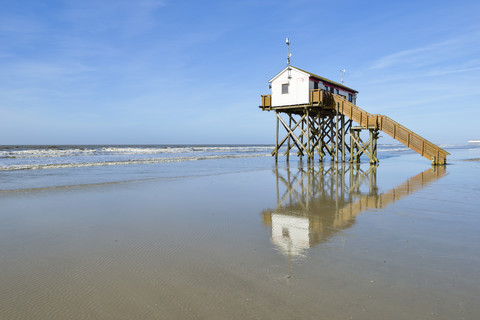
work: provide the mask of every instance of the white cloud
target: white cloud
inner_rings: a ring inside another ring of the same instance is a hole
[[[371,68],[374,69],[381,69],[401,65],[411,65],[422,66],[434,63],[440,60],[450,59],[449,58],[467,53],[472,49],[469,48],[476,48],[480,34],[479,32],[473,33],[434,43],[429,44],[421,47],[399,51],[395,53],[379,58],[373,62]]]

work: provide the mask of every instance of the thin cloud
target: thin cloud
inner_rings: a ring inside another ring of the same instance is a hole
[[[448,58],[448,56],[457,55],[459,54],[458,50],[471,44],[478,42],[480,35],[477,31],[476,33],[469,34],[451,39],[427,45],[422,47],[404,50],[382,57],[372,63],[371,69],[381,69],[398,65],[413,64],[428,64],[441,58]]]
[[[380,76],[376,76],[362,82],[370,85],[374,85],[398,82],[398,83],[410,81],[414,80],[419,82],[424,81],[428,78],[436,78],[446,76],[450,76],[458,74],[472,74],[477,73],[480,69],[480,60],[472,60],[465,63],[455,65],[445,66],[440,66],[432,67],[426,70],[417,70],[391,74]]]
[[[405,50],[379,58],[376,62],[373,63],[372,69],[380,69],[389,67],[393,65],[402,63],[403,64],[408,60],[418,60],[418,55],[421,53],[429,52],[439,48],[445,46],[445,43],[439,43],[433,44],[428,46],[414,49]]]
[[[4,68],[3,73],[6,75],[18,77],[28,77],[41,79],[54,78],[58,78],[66,76],[70,76],[78,74],[82,74],[88,72],[94,71],[94,69],[79,63],[70,63],[66,64],[52,63],[46,63],[34,61],[26,61],[28,62],[19,63],[12,65],[8,68]]]

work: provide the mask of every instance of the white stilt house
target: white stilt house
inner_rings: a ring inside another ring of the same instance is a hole
[[[357,91],[341,84],[317,75],[289,65],[280,72],[269,81],[271,88],[272,107],[284,106],[305,105],[310,104],[310,90],[321,89],[344,97],[350,102],[356,104]]]
[[[274,111],[277,119],[276,141],[275,148],[272,153],[277,161],[281,146],[286,145],[286,151],[282,151],[286,156],[288,163],[291,150],[295,150],[300,159],[306,155],[308,161],[314,160],[314,155],[318,154],[320,162],[327,155],[335,162],[345,162],[348,155],[350,162],[359,162],[362,155],[368,156],[372,165],[378,163],[377,150],[377,141],[379,137],[379,131],[383,131],[392,137],[431,161],[435,165],[445,165],[448,152],[384,115],[376,114],[370,114],[356,105],[357,91],[353,89],[343,85],[343,74],[346,70],[342,70],[342,84],[290,65],[290,51],[288,51],[287,66],[270,80],[271,94],[262,95],[262,104],[260,108],[265,111]],[[280,125],[286,130],[286,135],[282,140],[279,134]],[[362,131],[369,134],[368,139],[361,137]],[[289,38],[285,41],[289,49]],[[281,114],[288,118],[282,118]]]

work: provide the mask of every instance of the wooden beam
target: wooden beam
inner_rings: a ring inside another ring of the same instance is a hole
[[[307,150],[305,150],[305,148],[303,144],[294,133],[288,126],[285,122],[281,117],[278,117],[278,118],[285,128],[296,142],[297,142],[297,146],[300,150],[300,146],[306,151],[307,155],[308,157],[309,155],[309,151]],[[302,122],[303,124],[303,121]],[[303,138],[303,135],[302,136]]]
[[[310,136],[311,129],[310,126],[310,121],[309,110],[307,107],[306,111],[307,129],[307,139],[308,157],[308,162],[310,162],[311,161],[313,157],[312,157],[310,145],[311,145]]]
[[[288,132],[287,134],[283,140],[278,144],[277,145],[274,151],[272,151],[272,155],[274,155],[281,147],[288,138],[290,136]],[[295,122],[295,121],[292,117],[292,119],[295,123],[296,124],[292,130],[294,131],[298,126],[299,126],[300,122]],[[281,117],[279,113],[276,113],[277,117],[277,121],[278,123],[278,119],[283,120]],[[298,148],[300,149],[297,144],[296,144],[294,140],[295,145],[297,145],[297,149]],[[285,127],[287,129],[287,133],[288,131],[287,127]],[[283,121],[282,120],[282,125],[283,123]],[[304,115],[302,118],[303,119]]]
[[[279,148],[278,144],[279,136],[279,115],[277,111],[276,112],[275,112],[277,116],[276,127],[276,139],[275,156],[275,160],[276,164],[278,160],[278,152]]]

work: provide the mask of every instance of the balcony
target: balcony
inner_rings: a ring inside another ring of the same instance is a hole
[[[310,91],[309,105],[314,106],[321,106],[330,108],[334,108],[334,94],[321,89],[315,89]],[[272,109],[272,95],[271,94],[267,95],[262,95],[262,110],[268,109]]]

